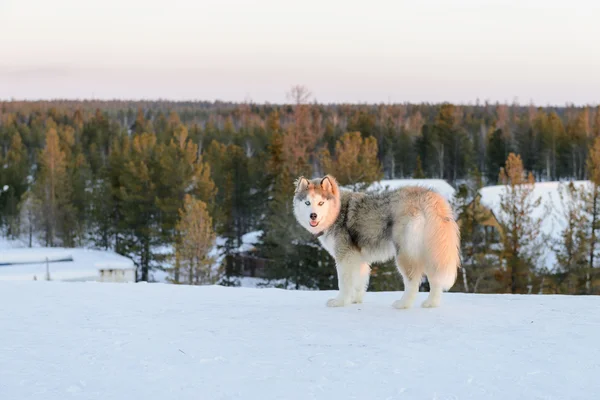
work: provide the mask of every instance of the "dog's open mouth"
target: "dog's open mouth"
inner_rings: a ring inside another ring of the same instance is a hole
[[[309,222],[311,227],[315,227],[318,226],[319,222],[320,221],[310,220]]]

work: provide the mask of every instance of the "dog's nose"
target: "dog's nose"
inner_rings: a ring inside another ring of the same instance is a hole
[[[316,220],[317,216],[317,214],[315,213],[311,213],[310,215],[310,219],[312,220]]]

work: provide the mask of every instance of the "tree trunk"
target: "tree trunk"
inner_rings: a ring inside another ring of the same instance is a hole
[[[149,241],[150,240],[146,239],[144,241],[142,253],[142,263],[141,267],[142,271],[141,278],[142,281],[148,281],[149,271],[149,262],[150,256],[149,258],[150,250]]]
[[[594,192],[593,197],[592,222],[591,238],[590,249],[590,253],[589,272],[587,276],[586,288],[589,294],[591,290],[591,279],[590,275],[593,270],[594,266],[594,259],[596,236],[596,228],[598,215],[597,214],[597,205],[599,193],[599,189],[596,184],[593,184],[593,188]]]
[[[517,293],[517,269],[514,260],[512,260],[511,263],[511,291],[512,295]]]
[[[469,292],[467,279],[465,267],[461,267],[462,271],[463,282],[465,293],[467,293]]]

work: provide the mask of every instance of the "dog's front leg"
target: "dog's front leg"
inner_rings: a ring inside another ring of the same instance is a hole
[[[352,262],[352,260],[347,258],[347,259],[336,261],[336,267],[338,278],[339,291],[337,297],[327,300],[327,307],[342,307],[351,304],[354,291],[354,282],[360,271],[360,263],[356,262]]]

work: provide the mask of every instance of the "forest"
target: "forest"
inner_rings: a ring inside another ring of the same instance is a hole
[[[90,247],[111,250],[135,260],[138,281],[152,281],[159,270],[173,283],[237,285],[244,265],[262,268],[265,282],[292,289],[330,289],[338,287],[332,258],[295,222],[291,208],[296,177],[333,174],[341,184],[360,191],[380,179],[415,178],[440,178],[451,184],[458,194],[452,202],[461,228],[463,266],[453,290],[483,292],[600,294],[600,216],[600,107],[567,105],[559,107],[479,102],[472,104],[322,104],[314,102],[306,86],[292,86],[286,105],[197,101],[192,102],[99,100],[0,101],[0,233],[9,238],[17,238],[32,246]],[[565,181],[561,196],[565,199],[568,224],[552,247],[557,256],[557,265],[550,269],[537,263],[535,251],[541,221],[530,216],[537,199],[532,197],[531,183],[544,181]],[[484,230],[485,212],[473,205],[480,187],[506,184],[501,207],[510,217],[499,221],[504,235],[491,237]],[[392,263],[373,266],[370,290],[401,290],[401,280]],[[255,251],[239,254],[244,234],[263,231]],[[590,180],[590,187],[583,190],[567,183],[576,180]],[[215,246],[224,257],[215,257]]]

